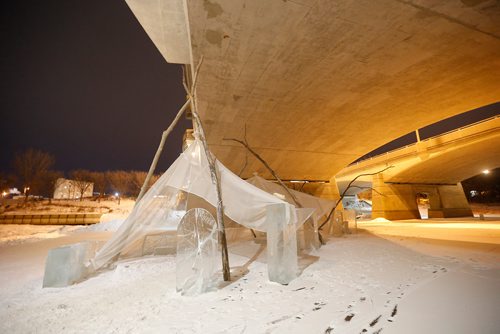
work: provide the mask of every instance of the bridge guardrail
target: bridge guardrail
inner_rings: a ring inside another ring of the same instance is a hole
[[[438,134],[424,139],[419,142],[423,142],[426,142],[439,137],[451,134],[452,133],[458,132],[471,127],[476,126],[483,123],[491,121],[500,117],[500,116],[494,116],[489,118],[463,126],[459,128],[449,131]],[[390,154],[394,152],[408,148],[416,145],[418,142],[413,142],[415,143],[410,144],[382,153],[372,156],[368,157],[365,159],[357,161],[354,163],[349,165],[348,167],[357,165],[368,160],[372,160],[378,157]]]

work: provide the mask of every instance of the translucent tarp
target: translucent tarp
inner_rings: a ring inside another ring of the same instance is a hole
[[[297,241],[298,239],[300,249],[304,251],[311,251],[319,248],[320,244],[318,237],[318,225],[322,223],[322,219],[326,218],[331,210],[336,205],[333,201],[317,197],[298,191],[292,189],[288,189],[295,197],[302,207],[314,209],[314,213],[312,215],[312,220],[302,226],[304,227],[298,230]],[[284,190],[282,186],[277,183],[267,180],[257,175],[256,175],[251,178],[247,179],[247,182],[271,194],[278,194],[284,198],[289,204],[295,204],[295,203],[291,196]]]
[[[212,183],[208,162],[201,142],[197,139],[179,157],[151,188],[134,208],[131,213],[111,239],[97,252],[95,258],[91,260],[91,269],[96,270],[115,261],[122,256],[140,256],[145,238],[149,235],[176,230],[181,219],[189,208],[198,207],[200,202],[207,202],[215,208],[217,204],[216,186]],[[266,207],[273,204],[283,203],[296,214],[286,216],[290,221],[284,222],[298,227],[308,219],[314,210],[310,209],[295,209],[294,206],[244,181],[217,161],[217,166],[220,176],[225,215],[237,223],[254,230],[266,232]]]
[[[305,208],[311,208],[315,210],[312,216],[317,222],[324,216],[327,216],[331,210],[335,206],[335,202],[327,199],[320,198],[298,191],[291,189],[288,190],[294,195],[301,206]],[[249,183],[265,191],[270,194],[276,193],[284,196],[286,203],[295,204],[290,195],[284,190],[282,186],[274,182],[265,179],[257,175],[245,180]]]

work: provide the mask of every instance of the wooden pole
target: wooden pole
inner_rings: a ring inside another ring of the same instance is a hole
[[[157,164],[162,152],[165,143],[167,138],[174,128],[178,122],[184,112],[190,104],[190,99],[187,100],[178,112],[176,116],[170,125],[162,134],[161,140],[152,162],[145,180],[142,186],[139,194],[136,201],[135,206],[140,201],[148,189],[151,178],[155,171]]]
[[[162,134],[161,140],[158,148],[151,165],[145,180],[141,188],[140,193],[135,202],[134,207],[138,204],[148,189],[150,180],[156,168],[157,163],[162,152],[165,142],[167,138],[190,103],[189,97],[187,100],[178,112],[176,116],[168,128]],[[114,258],[117,259],[121,253],[121,249]],[[128,229],[126,233],[131,229],[133,225],[129,225]],[[120,200],[120,197],[117,198]]]
[[[196,85],[200,68],[204,58],[202,57],[197,67],[191,89],[187,91],[189,95],[191,103],[191,111],[193,115],[194,123],[196,127],[196,131],[203,145],[208,162],[210,170],[212,182],[215,184],[217,196],[217,221],[219,232],[219,241],[221,245],[222,258],[223,274],[224,281],[230,281],[230,270],[226,236],[225,231],[223,202],[222,197],[222,192],[220,178],[216,163],[216,160],[209,150],[201,120],[197,111],[196,101],[194,95],[196,89]],[[184,88],[187,88],[186,84]]]

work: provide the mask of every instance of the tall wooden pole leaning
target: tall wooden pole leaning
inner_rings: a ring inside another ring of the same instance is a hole
[[[136,200],[134,207],[137,206],[140,201],[148,189],[149,187],[150,180],[155,171],[158,161],[163,149],[164,145],[169,134],[170,134],[182,115],[190,104],[190,99],[188,98],[187,100],[178,112],[176,116],[170,125],[162,134],[161,140],[147,175],[145,180],[143,184],[139,195]],[[117,254],[116,258],[120,257],[121,251]],[[129,225],[128,230],[130,230],[133,225]]]
[[[176,116],[170,125],[162,134],[161,140],[147,175],[145,180],[142,186],[139,194],[136,200],[136,206],[142,198],[148,189],[151,178],[156,168],[157,164],[162,152],[165,142],[167,138],[174,128],[178,122],[184,112],[190,104],[190,99],[188,99],[181,108],[178,112]]]
[[[197,134],[202,142],[209,165],[211,175],[212,183],[214,183],[216,187],[217,197],[217,221],[219,233],[219,241],[221,245],[222,259],[223,275],[224,281],[230,281],[230,270],[224,221],[224,210],[223,206],[221,185],[220,178],[216,164],[216,160],[209,150],[202,123],[197,111],[196,99],[194,97],[196,89],[196,85],[200,68],[204,58],[202,56],[196,69],[191,89],[189,90],[184,80],[184,86],[189,96],[189,101],[191,101],[191,110]],[[187,75],[185,71],[183,75]]]

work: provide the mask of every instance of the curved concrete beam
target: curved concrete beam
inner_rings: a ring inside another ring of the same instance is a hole
[[[436,183],[455,184],[473,176],[480,174],[484,169],[492,169],[500,167],[500,128],[488,138],[484,138],[462,145],[458,145],[422,161],[385,179],[386,182],[395,183]]]
[[[421,142],[368,159],[343,169],[336,177],[337,185],[342,193],[349,181],[361,173],[373,173],[391,165],[395,167],[384,172],[383,179],[385,183],[392,184],[455,184],[480,173],[485,169],[492,169],[500,167],[500,116],[458,130],[425,140]],[[372,176],[361,178],[357,185],[371,186]],[[359,192],[354,188],[349,194]]]
[[[248,142],[286,179],[328,179],[357,158],[389,141],[414,130],[450,116],[500,100],[499,78],[500,64],[499,16],[495,8],[479,2],[469,7],[460,1],[329,1],[208,0],[187,2],[194,62],[204,55],[198,90],[198,106],[205,125],[210,146],[220,160],[237,172],[245,164],[245,150],[224,140],[224,136],[242,138],[246,124]],[[267,175],[258,162],[249,157],[250,162],[245,177],[255,171]]]
[[[451,116],[489,104],[500,101],[500,14],[495,1],[440,0],[434,1],[400,0],[338,0],[271,1],[267,0],[126,0],[167,61],[184,62],[189,58],[185,46],[189,42],[193,64],[204,56],[197,89],[197,102],[211,149],[222,162],[234,171],[239,171],[245,163],[245,149],[231,142],[223,141],[225,137],[243,138],[245,126],[249,144],[285,179],[329,179],[355,159],[390,141],[414,130]],[[250,177],[255,170],[267,178],[267,173],[255,159],[251,157],[242,177]],[[184,31],[180,9],[183,1],[188,26]],[[177,27],[183,28],[171,38],[166,35]],[[167,54],[173,51],[183,53],[178,58]],[[171,3],[180,10],[167,11]],[[169,45],[181,47],[176,50]]]

